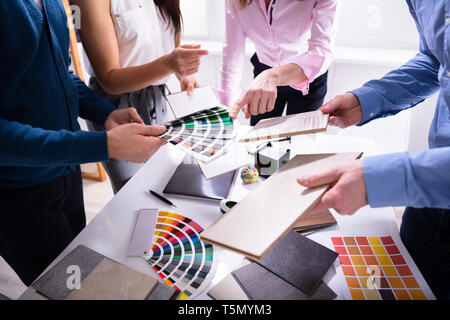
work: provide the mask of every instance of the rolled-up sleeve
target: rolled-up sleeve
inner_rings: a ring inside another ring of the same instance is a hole
[[[338,10],[340,5],[337,0],[318,0],[315,5],[313,10],[312,17],[311,35],[308,41],[308,51],[289,62],[296,64],[302,68],[308,80],[295,84],[291,85],[292,88],[302,91],[303,95],[308,94],[310,83],[314,81],[320,73],[325,72],[329,67],[333,58],[333,52],[337,29]]]

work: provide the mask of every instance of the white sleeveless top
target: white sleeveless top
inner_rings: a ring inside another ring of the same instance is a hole
[[[118,43],[120,58],[120,64],[122,68],[135,66],[145,64],[155,60],[164,55],[172,52],[175,48],[175,40],[174,29],[172,25],[169,28],[153,0],[110,0],[110,7],[111,17],[113,22]],[[168,77],[153,84],[158,85],[166,83],[170,77]]]

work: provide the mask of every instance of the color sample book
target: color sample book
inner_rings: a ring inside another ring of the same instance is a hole
[[[350,298],[354,300],[422,300],[433,299],[432,294],[422,278],[417,277],[418,272],[416,265],[408,264],[405,258],[406,253],[401,252],[406,249],[395,243],[391,236],[349,236],[345,237],[331,237],[332,244],[335,250],[339,255],[338,259],[341,267],[341,271],[347,287],[350,294]]]
[[[326,131],[328,124],[329,116],[328,114],[324,114],[320,111],[309,112],[267,119],[262,120],[249,131],[239,142],[248,142],[278,138],[286,137],[304,134]]]
[[[361,153],[346,153],[339,154],[298,155],[291,160],[244,198],[225,215],[200,234],[202,240],[233,250],[248,257],[253,260],[258,260],[264,257],[276,244],[280,240],[290,231],[299,217],[317,203],[329,186],[325,185],[317,188],[308,188],[300,186],[295,179],[300,176],[316,174],[335,166],[360,158]]]
[[[290,231],[266,256],[257,262],[257,263],[291,284],[308,295],[312,295],[318,287],[329,268],[332,266],[338,255],[337,253],[320,244],[301,235],[294,231]]]
[[[166,132],[159,137],[179,148],[196,159],[204,162],[208,162],[216,158],[225,152],[233,142],[238,130],[237,124],[230,118],[228,108],[220,106],[207,109],[205,109],[175,120],[163,124],[166,128]]]
[[[147,259],[147,261],[168,286],[176,289],[182,292],[179,298],[182,300],[194,296],[207,286],[213,275],[214,266],[213,251],[213,245],[200,241],[199,234],[204,229],[199,225],[190,219],[179,214],[167,212],[159,212],[156,225],[154,232],[153,244],[150,255]]]

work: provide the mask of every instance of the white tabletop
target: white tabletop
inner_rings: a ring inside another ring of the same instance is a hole
[[[162,191],[184,157],[184,153],[170,145],[166,145],[159,150],[120,191],[55,260],[47,269],[49,269],[79,245],[84,245],[116,261],[136,270],[157,278],[155,273],[142,258],[130,258],[125,255],[133,230],[138,210],[145,208],[156,208],[181,214],[194,220],[205,228],[222,216],[217,202],[173,196],[168,197],[179,208],[171,208],[148,194],[148,190]],[[366,207],[359,210],[353,217],[345,217],[335,214],[338,221],[338,225],[310,235],[311,238],[319,242],[324,241],[323,236],[330,232],[338,231],[343,234],[349,234],[355,229],[372,233],[374,229],[383,230],[387,233],[398,233],[392,208],[376,209]],[[216,273],[210,287],[219,281],[230,272],[239,266],[242,261],[243,257],[230,251],[214,246],[215,257],[219,260]],[[245,187],[239,178],[235,182],[230,197],[239,200],[258,186],[259,182]],[[38,294],[32,288],[28,288],[19,299],[44,299]],[[198,296],[198,299],[210,299],[206,294],[207,290]]]

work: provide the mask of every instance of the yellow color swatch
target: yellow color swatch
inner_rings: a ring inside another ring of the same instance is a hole
[[[362,290],[358,289],[350,289],[350,292],[353,300],[365,300],[364,294],[363,294]]]
[[[398,277],[391,277],[387,278],[390,284],[391,288],[404,288],[404,286],[402,280]]]
[[[398,276],[397,272],[395,268],[396,267],[390,266],[384,266],[382,267],[384,272],[385,276],[389,277],[394,276]]]
[[[352,264],[355,266],[360,265],[365,265],[365,263],[362,257],[363,256],[350,256],[351,260],[352,260]]]
[[[369,243],[373,246],[382,245],[381,241],[380,241],[379,237],[368,237],[368,239]]]
[[[383,246],[373,246],[372,248],[376,256],[377,255],[387,255],[387,253]]]
[[[409,292],[413,300],[428,300],[422,291],[423,290],[418,289],[410,289]]]
[[[392,265],[392,263],[389,257],[390,256],[380,255],[382,256],[377,256],[377,258],[379,262],[379,264],[383,266],[388,265]]]
[[[371,275],[369,274],[366,266],[356,266],[354,267],[356,272],[358,276],[367,276]]]

